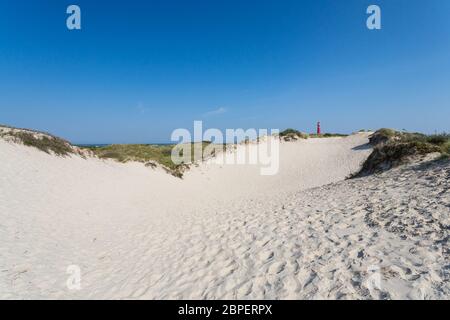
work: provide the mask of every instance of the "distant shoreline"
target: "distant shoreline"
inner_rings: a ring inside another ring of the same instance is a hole
[[[73,144],[73,146],[80,147],[85,147],[89,148],[96,147],[104,147],[116,144],[121,144],[119,143],[91,143],[89,144]],[[175,143],[138,143],[136,144],[145,145],[154,145],[161,146],[172,145]]]

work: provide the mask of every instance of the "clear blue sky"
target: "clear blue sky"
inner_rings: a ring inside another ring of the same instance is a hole
[[[317,120],[321,120],[323,130],[329,132],[349,132],[364,128],[390,127],[425,132],[450,131],[450,0],[352,0],[268,1],[238,0],[84,1],[48,1],[0,0],[0,123],[48,131],[77,143],[129,143],[168,142],[173,128],[192,128],[193,120],[204,120],[204,126],[222,128],[295,128],[305,131],[313,131]],[[382,31],[369,31],[366,27],[366,7],[376,3],[382,8]],[[66,7],[71,4],[80,5],[82,12],[82,31],[69,31],[66,27]]]

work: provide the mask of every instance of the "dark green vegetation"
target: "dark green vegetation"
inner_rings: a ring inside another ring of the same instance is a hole
[[[284,140],[284,141],[288,141],[300,139],[306,139],[310,136],[308,134],[300,132],[300,131],[293,129],[289,128],[279,133],[280,138]]]
[[[450,135],[445,133],[441,134],[427,135],[419,133],[402,132],[391,129],[384,128],[375,132],[369,139],[370,143],[374,148],[372,153],[364,163],[362,169],[356,176],[362,176],[383,171],[399,165],[406,162],[410,158],[416,156],[422,156],[431,153],[437,152],[441,153],[441,158],[448,158],[450,153]]]
[[[388,147],[400,144],[408,144],[417,149],[418,153],[440,152],[443,154],[449,154],[450,134],[446,133],[439,134],[427,135],[419,133],[402,132],[384,128],[375,132],[369,139],[370,143],[375,146],[384,144],[384,147]]]
[[[47,153],[53,153],[59,156],[66,156],[75,152],[69,142],[57,137],[47,134],[23,130],[16,130],[7,128],[6,130],[2,129],[0,131],[0,137],[8,137],[27,146],[34,147],[38,149]]]

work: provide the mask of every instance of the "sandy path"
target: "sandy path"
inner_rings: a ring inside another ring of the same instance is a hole
[[[448,297],[448,231],[449,207],[448,184],[449,166],[392,171],[381,176],[341,181],[355,170],[371,150],[359,147],[367,142],[367,135],[357,135],[344,139],[316,139],[282,144],[280,174],[270,177],[260,176],[257,168],[244,166],[222,166],[210,164],[195,168],[181,181],[159,171],[154,171],[139,164],[121,164],[81,158],[62,159],[28,148],[0,141],[0,297],[5,298],[256,298],[411,298]],[[68,290],[66,267],[72,264],[79,265],[82,275],[81,290]],[[368,284],[371,279],[379,280],[374,287]]]

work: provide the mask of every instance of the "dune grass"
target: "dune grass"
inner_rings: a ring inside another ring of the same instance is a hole
[[[101,147],[84,147],[94,152],[99,158],[108,159],[113,159],[120,162],[126,162],[131,161],[144,162],[155,161],[164,165],[169,168],[175,168],[174,164],[170,161],[171,152],[173,145],[156,145],[134,144],[115,144]]]
[[[433,150],[433,152],[449,153],[450,138],[450,134],[446,133],[428,135],[420,133],[414,132],[402,132],[391,129],[384,128],[375,132],[370,139],[371,143],[375,145],[375,146],[383,143],[387,143],[387,145],[400,144],[404,143],[409,144],[416,147],[419,151],[426,152],[429,150]]]
[[[307,134],[309,133],[304,133],[295,129],[289,128],[279,133],[280,138],[281,138],[286,141],[296,140],[298,139],[319,138],[341,137],[345,137],[349,135],[346,134],[332,133],[327,133],[319,134],[313,133]]]
[[[204,148],[211,143],[205,141],[201,143],[190,143],[190,158],[192,161],[188,163],[176,164],[173,162],[171,157],[173,149],[178,146],[174,144],[163,145],[145,144],[116,144],[99,147],[83,147],[90,150],[98,157],[104,159],[112,159],[123,163],[131,161],[141,162],[153,167],[156,163],[160,164],[170,173],[178,177],[182,177],[184,171],[188,165],[200,159],[195,158],[194,156],[203,155]],[[212,156],[214,152],[213,153],[207,156]]]
[[[289,128],[279,133],[279,137],[285,141],[288,141],[300,139],[306,139],[310,136],[308,134],[301,132],[295,129]]]
[[[348,135],[348,134],[330,133],[325,133],[321,134],[313,133],[314,134],[309,134],[309,137],[312,138],[323,138],[340,137],[347,137]]]
[[[75,153],[70,143],[60,138],[46,134],[36,132],[21,130],[9,129],[7,130],[3,130],[0,132],[0,136],[4,137],[8,137],[13,139],[23,144],[23,145],[33,147],[47,153],[53,153],[59,156],[66,156],[70,154]]]
[[[355,176],[361,176],[383,171],[399,165],[405,162],[409,158],[413,156],[422,156],[431,153],[440,153],[442,158],[449,158],[450,152],[450,135],[446,133],[429,135],[413,132],[402,132],[391,129],[383,128],[375,132],[369,139],[370,142],[374,147],[373,151],[363,165],[361,171]]]
[[[401,163],[410,156],[423,155],[434,152],[441,152],[441,158],[450,158],[450,134],[446,133],[429,135],[394,130],[386,128],[378,130],[369,137],[370,143],[374,146],[374,150],[364,164],[362,169],[358,175],[377,172],[393,167]],[[178,177],[182,177],[184,171],[193,163],[201,160],[205,157],[214,156],[217,150],[226,149],[227,145],[215,145],[208,155],[204,155],[204,149],[212,143],[206,141],[190,144],[190,163],[175,164],[171,158],[172,150],[178,146],[174,144],[163,145],[147,144],[116,144],[98,147],[81,147],[81,149],[88,149],[97,157],[105,159],[112,159],[120,162],[137,161],[153,167],[159,164],[168,172]],[[24,129],[19,129],[0,125],[0,136],[38,149],[44,152],[62,156],[77,153],[84,156],[79,150],[71,145],[68,141],[46,133]],[[348,135],[342,134],[325,133],[320,135],[314,134],[307,134],[294,129],[287,129],[279,133],[280,138],[286,141],[313,138],[344,137]]]

